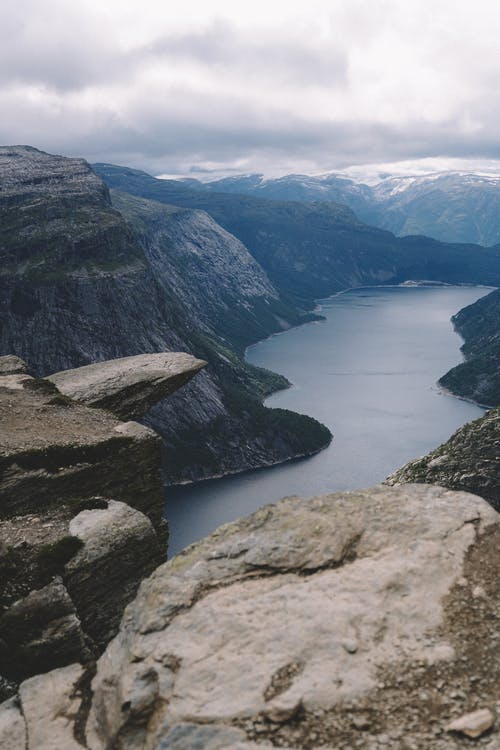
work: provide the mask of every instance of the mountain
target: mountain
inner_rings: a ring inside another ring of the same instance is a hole
[[[496,290],[460,311],[452,318],[455,328],[464,339],[463,351],[466,361],[455,367],[440,379],[440,384],[455,394],[491,406],[500,406],[500,290]]]
[[[472,245],[444,243],[422,236],[399,238],[389,232],[367,225],[360,221],[350,209],[332,202],[314,203],[271,200],[236,194],[196,190],[179,181],[158,179],[139,171],[113,165],[98,164],[93,167],[110,187],[160,202],[206,210],[215,221],[240,240],[264,269],[271,280],[284,296],[311,307],[315,299],[349,287],[385,283],[399,283],[409,279],[421,279],[452,283],[478,283],[500,285],[500,247],[488,248]]]
[[[3,265],[0,280],[0,353],[21,355],[36,376],[108,359],[147,352],[186,351],[208,361],[210,367],[180,394],[153,409],[146,421],[158,427],[166,441],[167,477],[170,481],[188,480],[259,466],[314,452],[329,442],[330,432],[314,420],[282,410],[268,410],[260,404],[264,395],[288,384],[283,377],[246,365],[241,357],[244,345],[301,321],[301,310],[285,302],[244,246],[202,212],[182,210],[116,197],[131,223],[112,205],[108,189],[85,161],[49,155],[27,146],[0,148],[0,257]]]
[[[500,243],[500,177],[496,177],[454,172],[447,172],[419,177],[390,178],[383,181],[372,190],[376,205],[376,224],[399,235],[425,234],[443,241],[474,243],[486,246],[491,246]]]
[[[424,235],[446,242],[460,242],[491,246],[500,242],[500,177],[459,172],[444,172],[420,176],[386,177],[373,186],[355,181],[342,174],[330,174],[315,176],[293,174],[274,179],[266,179],[261,175],[240,175],[204,183],[196,180],[183,180],[184,185],[197,190],[237,193],[278,200],[307,201],[332,201],[348,206],[363,221],[388,230],[399,236]]]
[[[374,201],[372,190],[369,186],[355,181],[342,174],[331,173],[326,175],[314,176],[298,174],[292,174],[277,178],[265,179],[262,174],[240,175],[204,183],[200,181],[187,179],[182,181],[185,185],[198,190],[208,190],[214,192],[241,193],[257,197],[277,200],[314,202],[319,201],[330,201],[347,206],[362,219],[368,222],[374,218],[376,214],[372,205]]]

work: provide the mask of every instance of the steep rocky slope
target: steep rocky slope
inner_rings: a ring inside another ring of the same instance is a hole
[[[169,750],[262,750],[278,746],[292,750],[372,748],[453,750],[470,746],[471,739],[452,727],[459,716],[480,710],[480,715],[461,722],[477,731],[475,746],[492,750],[498,744],[498,661],[491,626],[500,615],[497,569],[500,525],[498,514],[479,497],[436,487],[415,485],[400,488],[376,487],[369,490],[304,499],[288,498],[218,531],[156,570],[142,585],[135,601],[127,608],[119,633],[100,660],[91,686],[78,663],[26,681],[20,686],[20,707],[11,701],[0,707],[0,738],[15,735],[30,750],[48,750],[86,747],[95,750]]]
[[[427,455],[412,461],[391,475],[387,480],[388,484],[416,483],[431,483],[454,489],[472,492],[484,498],[500,511],[500,409],[492,409],[482,417],[463,426],[446,442]]]
[[[93,380],[85,367],[75,394],[79,401],[88,403],[97,382],[106,410],[79,404],[47,380],[30,377],[23,361],[14,356],[0,357],[0,601],[0,697],[9,693],[19,679],[76,661],[90,662],[115,634],[125,605],[133,598],[139,583],[166,557],[166,526],[163,517],[160,438],[148,428],[129,420],[131,409],[136,417],[146,406],[177,388],[196,374],[204,363],[188,355],[171,353],[146,355],[92,365]],[[90,393],[86,393],[82,381],[86,381]],[[74,383],[78,370],[71,372]]]
[[[177,331],[190,351],[195,351],[209,362],[210,369],[186,389],[151,411],[147,420],[165,439],[165,466],[167,479],[190,479],[270,464],[291,456],[306,455],[327,444],[331,437],[329,431],[310,418],[279,409],[269,410],[261,406],[260,400],[274,389],[287,386],[285,378],[244,363],[244,348],[252,342],[312,317],[296,307],[284,302],[259,265],[240,242],[220,227],[204,211],[181,209],[113,191],[113,202],[134,229],[156,278],[172,308],[178,311]]]
[[[304,203],[269,200],[243,195],[195,190],[179,181],[155,179],[146,173],[118,166],[98,164],[95,169],[111,187],[150,199],[186,207],[200,208],[206,211],[223,227],[241,240],[281,292],[311,305],[314,298],[328,295],[343,288],[368,284],[397,283],[409,279],[423,279],[455,283],[482,283],[496,285],[500,284],[500,248],[483,248],[479,246],[443,243],[426,237],[397,238],[393,234],[364,224],[347,208],[334,203]]]
[[[240,355],[245,344],[300,321],[301,311],[283,303],[264,273],[241,244],[201,212],[181,212],[163,207],[130,206],[129,213],[143,244],[123,217],[111,204],[107,188],[83,160],[52,156],[29,147],[0,148],[0,260],[0,353],[24,356],[34,374],[41,375],[106,359],[148,352],[178,350],[194,353],[210,363],[209,369],[170,404],[157,406],[147,420],[164,434],[167,446],[169,480],[193,479],[267,464],[316,451],[328,443],[331,434],[314,420],[278,410],[268,410],[261,406],[261,396],[287,384],[283,378],[244,365]]]
[[[455,367],[440,379],[440,384],[457,395],[488,405],[495,406],[500,404],[500,290],[496,290],[462,310],[452,318],[455,328],[465,340],[462,348],[466,361]]]

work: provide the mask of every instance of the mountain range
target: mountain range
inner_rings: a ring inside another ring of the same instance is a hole
[[[25,359],[36,376],[116,357],[169,350],[186,351],[208,362],[208,366],[192,383],[150,411],[144,420],[160,432],[165,442],[165,475],[168,482],[190,481],[271,464],[318,451],[332,439],[329,431],[315,420],[280,409],[268,409],[261,404],[265,396],[288,385],[284,377],[250,365],[244,360],[245,347],[265,337],[315,318],[315,300],[348,287],[419,280],[443,283],[470,283],[500,286],[500,246],[487,248],[471,244],[446,243],[422,236],[400,237],[362,222],[350,208],[333,202],[290,201],[215,191],[189,183],[159,179],[140,171],[114,165],[88,165],[84,160],[53,156],[26,145],[0,148],[0,259],[0,354],[15,354]]]
[[[258,174],[237,176],[206,182],[190,179],[183,180],[183,184],[192,189],[214,192],[228,192],[278,200],[308,201],[331,201],[345,205],[354,211],[361,220],[392,232],[398,236],[425,235],[446,242],[472,243],[490,246],[500,243],[500,176],[448,171],[420,176],[386,176],[374,185],[358,182],[345,175],[335,173],[317,176],[291,174],[280,178],[267,179]]]
[[[144,172],[114,165],[96,164],[93,168],[109,187],[163,203],[204,210],[219,224],[241,241],[266,272],[271,280],[286,298],[312,308],[315,300],[349,287],[386,283],[400,283],[411,278],[452,283],[473,283],[499,285],[498,263],[500,258],[500,245],[489,248],[464,243],[445,243],[427,237],[415,236],[400,238],[390,232],[365,224],[347,207],[331,202],[307,202],[276,200],[232,193],[223,193],[195,189],[179,181],[154,178]]]

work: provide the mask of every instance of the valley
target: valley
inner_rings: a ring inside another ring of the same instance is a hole
[[[165,511],[171,530],[171,553],[176,553],[224,523],[234,520],[284,496],[358,489],[383,481],[387,475],[406,462],[428,452],[444,441],[461,425],[482,415],[484,411],[477,406],[442,394],[436,383],[440,375],[460,359],[460,339],[453,331],[450,318],[454,311],[487,294],[487,288],[444,287],[382,287],[353,290],[321,301],[317,310],[327,319],[271,337],[247,350],[247,361],[283,373],[293,384],[290,389],[277,393],[266,400],[266,406],[290,409],[314,416],[328,426],[334,436],[328,448],[310,459],[183,487],[166,487]]]

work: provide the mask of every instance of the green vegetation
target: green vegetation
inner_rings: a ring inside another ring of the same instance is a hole
[[[460,311],[453,319],[454,325],[465,341],[462,350],[466,358],[465,362],[455,367],[439,380],[440,384],[455,394],[488,406],[500,406],[500,290],[496,290]]]

